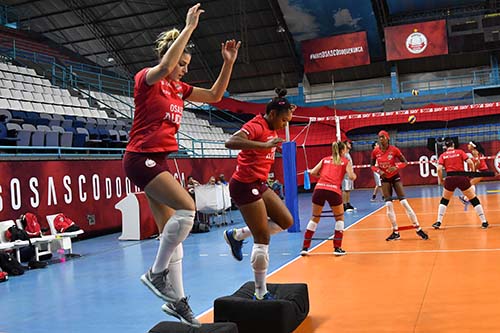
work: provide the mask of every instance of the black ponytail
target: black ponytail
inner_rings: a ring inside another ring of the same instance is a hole
[[[276,110],[278,114],[283,112],[286,111],[290,110],[291,106],[290,102],[285,98],[286,94],[287,94],[287,90],[283,88],[276,88],[274,92],[278,95],[275,97],[267,104],[266,109],[266,114],[270,114],[271,110]]]

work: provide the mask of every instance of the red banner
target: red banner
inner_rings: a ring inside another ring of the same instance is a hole
[[[370,60],[368,48],[366,32],[365,31],[312,40],[302,41],[302,51],[304,58],[304,72],[308,73],[326,71],[342,68],[370,64]]]
[[[120,160],[86,160],[84,161],[1,161],[0,170],[0,221],[17,219],[22,214],[29,212],[35,213],[43,226],[48,227],[45,216],[62,212],[76,222],[85,232],[84,237],[120,230],[122,219],[120,211],[114,207],[120,201],[129,193],[140,191],[125,175]],[[226,179],[230,179],[236,165],[236,159],[177,159],[178,173],[173,159],[169,160],[168,165],[175,178],[185,181],[190,174],[201,183],[206,183],[212,175],[217,177],[221,173],[225,174]]]
[[[432,56],[448,54],[448,50],[446,24],[445,20],[434,21],[411,24],[388,27],[384,28],[386,45],[386,56],[388,61]]]

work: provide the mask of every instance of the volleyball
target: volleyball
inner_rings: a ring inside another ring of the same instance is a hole
[[[416,89],[412,89],[412,95],[414,96],[418,96],[419,94],[419,90]]]
[[[411,114],[408,118],[408,123],[413,124],[416,122],[416,116],[412,115]]]

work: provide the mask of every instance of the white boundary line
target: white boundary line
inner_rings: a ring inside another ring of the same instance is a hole
[[[500,248],[490,248],[492,249],[484,248],[479,249],[467,249],[445,250],[412,250],[390,251],[353,251],[345,252],[349,255],[354,254],[366,255],[364,254],[403,254],[426,253],[453,253],[476,252],[496,252],[500,251]],[[332,252],[317,252],[309,254],[309,256],[322,255],[332,255]]]

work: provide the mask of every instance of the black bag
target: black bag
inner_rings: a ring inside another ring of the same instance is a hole
[[[25,267],[20,264],[14,256],[13,258],[12,254],[11,254],[4,252],[0,252],[0,268],[4,271],[13,276],[18,275],[23,275],[25,271]]]
[[[17,240],[21,240],[22,241],[27,240],[31,242],[28,234],[26,231],[19,228],[15,225],[12,225],[6,232],[6,238],[13,242]]]

